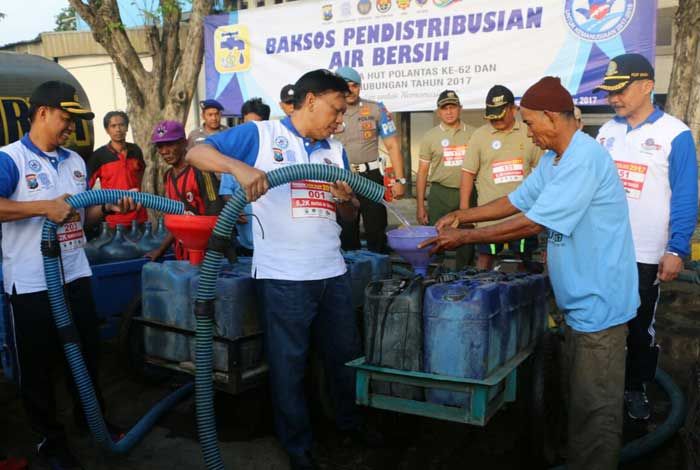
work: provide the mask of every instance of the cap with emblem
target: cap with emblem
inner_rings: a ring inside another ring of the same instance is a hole
[[[619,92],[625,89],[632,81],[639,80],[654,80],[654,70],[647,58],[640,54],[632,53],[615,56],[609,63],[602,84],[592,90],[595,92],[602,91],[613,92]]]
[[[495,120],[503,118],[506,112],[507,106],[515,103],[514,95],[507,87],[500,85],[494,85],[489,91],[486,98],[485,119],[491,120]]]
[[[294,85],[290,84],[286,84],[281,90],[280,95],[280,100],[281,102],[289,104],[294,102]]]
[[[224,109],[222,104],[216,100],[214,99],[207,99],[205,100],[200,101],[200,107],[203,111],[204,110],[212,108],[222,111]]]
[[[352,82],[361,85],[361,77],[359,73],[354,69],[350,67],[341,67],[336,70],[336,73],[348,82]]]
[[[48,81],[43,83],[33,90],[29,101],[31,105],[38,106],[46,106],[63,110],[69,113],[73,118],[91,120],[96,116],[89,109],[83,108],[74,87],[64,82],[58,81]]]
[[[166,120],[158,123],[154,128],[151,138],[151,142],[155,144],[159,143],[172,142],[187,138],[186,137],[184,127],[180,122],[172,120]]]
[[[437,102],[437,107],[440,108],[443,106],[450,104],[455,104],[461,106],[460,100],[455,91],[451,90],[444,90],[439,96]]]

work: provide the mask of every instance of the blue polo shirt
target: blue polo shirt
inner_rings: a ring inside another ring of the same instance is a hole
[[[558,307],[564,311],[567,324],[574,330],[587,333],[600,331],[626,322],[635,316],[639,303],[637,270],[625,192],[619,178],[615,164],[605,149],[589,136],[579,131],[575,134],[559,162],[555,162],[555,152],[546,152],[533,172],[509,197],[510,202],[531,220],[548,229],[548,268]]]

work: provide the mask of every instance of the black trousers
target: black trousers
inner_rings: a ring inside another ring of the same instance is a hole
[[[74,405],[74,417],[76,421],[84,418],[82,406],[55,327],[50,308],[47,291],[24,294],[18,294],[14,291],[10,297],[19,368],[20,394],[32,428],[42,436],[51,439],[63,438],[65,434],[64,428],[57,420],[53,378],[57,368],[66,373],[66,380]],[[78,279],[66,285],[66,301],[69,306],[81,343],[84,358],[101,406],[103,401],[97,382],[97,375],[99,351],[99,336],[98,323],[89,277]]]
[[[360,208],[357,218],[351,221],[344,221],[338,218],[338,221],[342,228],[341,237],[341,246],[343,250],[356,250],[361,248],[360,235],[360,218],[361,216],[365,232],[365,237],[367,241],[367,248],[371,251],[379,253],[388,253],[386,234],[387,220],[387,212],[385,206],[374,202],[364,197],[357,195],[360,202]],[[378,168],[359,174],[379,184],[383,185],[383,177]]]
[[[637,311],[637,316],[628,322],[629,332],[627,339],[627,388],[639,390],[643,384],[654,379],[658,358],[658,346],[656,345],[654,325],[656,308],[660,290],[660,284],[657,280],[658,265],[638,263],[640,306]]]

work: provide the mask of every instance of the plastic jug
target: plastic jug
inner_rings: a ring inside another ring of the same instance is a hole
[[[153,235],[151,222],[144,222],[144,230],[143,234],[136,245],[139,252],[142,255],[152,250],[160,247],[160,243],[158,241]]]
[[[86,244],[85,248],[85,252],[91,264],[97,264],[101,262],[100,253],[100,248],[112,240],[114,233],[107,222],[102,222],[99,235]]]
[[[346,254],[344,257],[348,270],[351,276],[352,296],[354,308],[358,309],[362,307],[364,303],[364,297],[365,289],[370,282],[372,277],[372,265],[370,260],[366,258],[352,256]]]
[[[108,262],[126,260],[136,258],[140,256],[139,252],[135,245],[127,241],[124,234],[125,229],[125,225],[118,225],[114,236],[110,242],[100,247],[99,254],[100,259],[104,262]]]
[[[158,219],[156,228],[153,233],[153,237],[158,241],[159,245],[162,243],[169,233],[166,229],[164,225],[164,221],[163,217],[159,217]]]
[[[142,237],[142,233],[139,224],[136,220],[132,220],[131,225],[129,232],[125,234],[125,238],[129,241],[133,243],[137,243],[140,239]]]
[[[376,253],[366,250],[354,250],[352,251],[347,251],[344,256],[351,259],[365,259],[370,261],[372,270],[372,281],[379,281],[385,279],[390,279],[392,276],[392,270],[390,256],[384,254]]]

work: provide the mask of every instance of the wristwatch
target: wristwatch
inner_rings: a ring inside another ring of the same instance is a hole
[[[675,256],[679,258],[681,258],[681,255],[678,253],[671,251],[667,251],[664,253],[669,254]]]
[[[395,181],[400,184],[405,185],[407,183],[407,179],[404,177],[400,178],[396,178]]]

